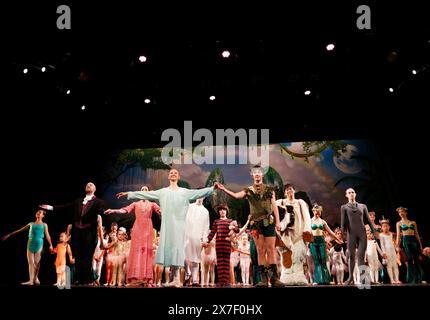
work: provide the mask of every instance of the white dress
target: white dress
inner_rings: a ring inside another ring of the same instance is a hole
[[[366,255],[368,264],[371,271],[376,271],[383,267],[382,266],[379,260],[378,255],[378,250],[382,256],[382,252],[379,246],[375,240],[369,240],[368,238],[367,242],[367,246]]]
[[[189,204],[187,215],[185,222],[185,259],[191,262],[200,263],[201,261],[201,248],[202,250],[201,241],[206,242],[209,231],[210,224],[209,219],[209,213],[207,209],[202,205],[198,205],[197,203]]]
[[[394,246],[392,234],[386,235],[380,232],[379,237],[382,251],[387,255],[387,266],[395,266],[397,263],[397,255]]]

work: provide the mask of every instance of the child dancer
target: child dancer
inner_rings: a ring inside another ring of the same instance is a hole
[[[384,260],[390,280],[391,284],[397,284],[401,283],[399,280],[399,271],[397,263],[397,254],[394,245],[394,241],[393,236],[389,229],[390,228],[388,218],[380,221],[382,231],[379,235],[379,239],[381,244],[381,248],[386,257]]]
[[[49,244],[50,251],[53,250],[52,244],[48,229],[48,225],[42,221],[47,211],[40,209],[36,212],[36,221],[29,223],[20,229],[6,235],[1,239],[4,241],[10,237],[19,233],[26,230],[29,230],[27,248],[27,257],[29,269],[29,281],[22,283],[24,285],[39,285],[40,283],[38,276],[40,265],[41,256],[43,248],[43,238],[45,237]]]
[[[242,235],[242,241],[239,243],[239,247],[238,247],[240,255],[240,266],[241,270],[242,280],[244,286],[249,286],[250,284],[249,280],[250,268],[251,261],[250,252],[250,244],[248,240],[248,233],[247,235],[246,233]]]
[[[226,205],[220,205],[217,209],[221,219],[214,220],[211,231],[208,237],[208,241],[203,244],[203,247],[207,247],[208,244],[213,238],[216,234],[216,249],[217,263],[218,283],[220,287],[228,287],[230,278],[230,262],[231,244],[229,240],[226,240],[229,232],[229,226],[232,220],[227,218],[228,208]]]
[[[202,249],[201,270],[201,287],[209,287],[209,279],[210,277],[211,286],[214,287],[215,275],[216,254],[215,249],[215,237],[206,247]]]
[[[379,283],[379,271],[382,266],[379,260],[378,255],[379,251],[380,255],[384,257],[385,260],[386,256],[381,250],[379,246],[376,241],[373,238],[372,232],[371,234],[370,230],[367,234],[367,248],[366,252],[365,259],[369,265],[370,271],[371,282],[376,284]]]
[[[60,235],[60,241],[57,245],[51,252],[52,254],[56,253],[57,254],[55,262],[57,277],[57,282],[53,285],[59,286],[57,287],[62,287],[66,286],[66,252],[69,257],[70,264],[74,264],[74,260],[70,246],[68,243],[68,237],[66,232],[62,232]]]

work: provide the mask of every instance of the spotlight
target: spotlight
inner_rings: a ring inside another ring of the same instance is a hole
[[[145,104],[148,104],[152,101],[150,99],[146,98],[144,101]]]
[[[23,68],[23,73],[26,74],[28,73],[28,69],[26,67],[24,70]]]
[[[335,46],[333,43],[331,43],[327,45],[326,48],[327,51],[331,51],[334,50]]]
[[[394,91],[394,90],[391,86],[389,89],[389,92],[393,93]]]
[[[81,108],[82,111],[86,110],[86,106],[84,105],[82,105]]]
[[[42,67],[41,70],[41,72],[45,72],[46,71],[46,67]]]
[[[217,98],[213,95],[212,94],[209,98],[209,100],[213,101],[214,100]]]
[[[417,71],[416,70],[412,70],[412,74],[415,75],[417,74]]]
[[[140,56],[139,56],[138,60],[143,63],[147,61],[147,60],[146,56],[142,55]]]
[[[306,90],[304,93],[304,95],[308,96],[309,94],[310,96],[311,92],[310,90]]]
[[[225,49],[222,53],[222,57],[225,58],[229,58],[230,54],[231,54],[230,51],[226,50]]]
[[[72,92],[71,91],[70,89],[66,91],[67,96],[68,95]]]

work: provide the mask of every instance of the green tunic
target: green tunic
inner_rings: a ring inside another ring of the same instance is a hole
[[[159,245],[156,256],[156,263],[166,266],[184,266],[185,256],[185,221],[188,209],[189,202],[208,196],[213,192],[213,187],[196,190],[191,190],[183,188],[173,189],[168,187],[153,191],[146,191],[128,192],[128,200],[146,200],[159,202],[162,216]]]
[[[257,221],[263,218],[263,216],[266,217],[273,212],[272,207],[271,201],[274,189],[273,187],[265,184],[261,184],[259,188],[253,185],[244,189],[246,196],[245,196],[249,203],[250,209],[251,219]]]

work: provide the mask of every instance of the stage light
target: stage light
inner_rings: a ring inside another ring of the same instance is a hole
[[[23,73],[26,74],[28,73],[28,69],[26,67],[24,70],[23,68]]]
[[[213,95],[212,94],[209,98],[209,100],[213,101],[214,100],[217,98]]]
[[[415,75],[417,74],[417,71],[416,70],[412,70],[412,74]]]
[[[331,43],[327,45],[326,48],[327,51],[331,51],[334,50],[335,46],[335,45]]]
[[[68,96],[71,92],[71,90],[67,90],[66,93]]]
[[[147,60],[146,56],[142,55],[138,57],[140,58],[138,60],[143,63],[147,61]]]
[[[81,108],[82,111],[86,110],[86,106],[84,105],[82,105]]]
[[[308,96],[309,95],[311,94],[311,91],[309,90],[307,90],[303,93]]]
[[[146,98],[144,101],[145,104],[148,104],[152,101],[150,99]]]
[[[222,57],[225,58],[229,58],[230,54],[231,54],[230,51],[226,50],[225,49],[222,53]]]
[[[41,72],[45,72],[46,71],[46,67],[42,67],[41,70]]]
[[[391,86],[389,89],[389,92],[393,93],[394,91],[394,90]]]

